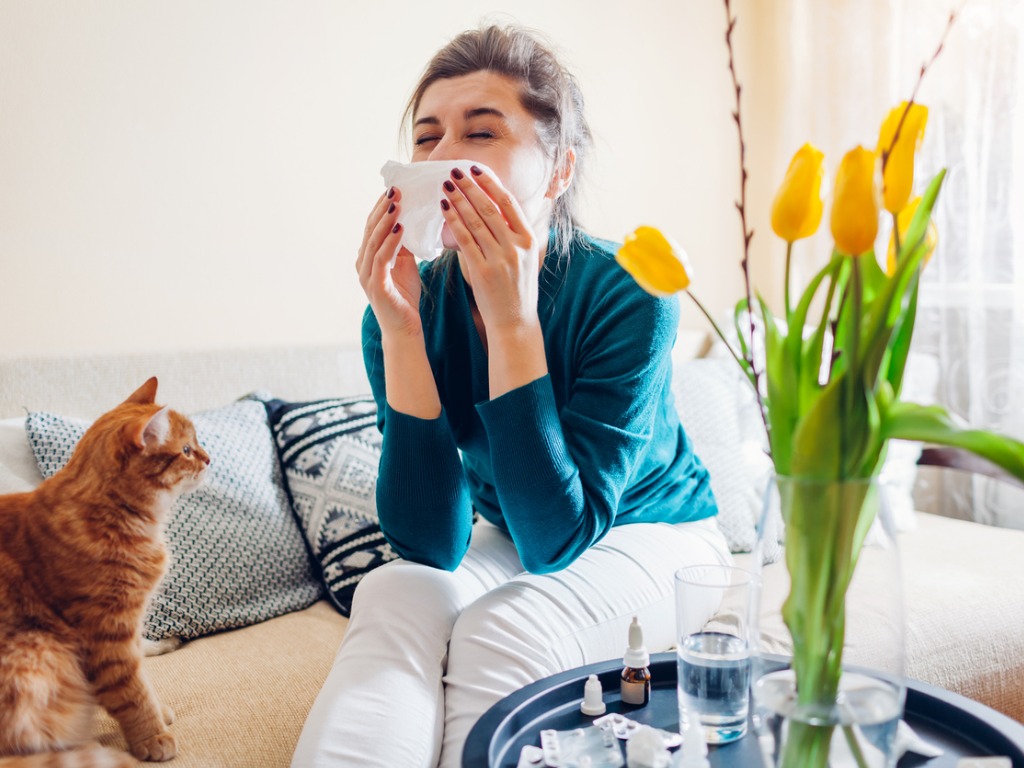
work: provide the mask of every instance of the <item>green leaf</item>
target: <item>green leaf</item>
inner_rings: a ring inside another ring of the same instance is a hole
[[[785,472],[789,464],[791,437],[796,416],[797,374],[793,367],[789,365],[786,355],[786,337],[781,332],[764,299],[759,294],[756,299],[759,303],[765,330],[765,370],[767,386],[768,413],[773,462],[777,471]]]
[[[932,179],[915,213],[898,257],[895,274],[887,280],[885,287],[875,298],[865,313],[865,332],[862,336],[863,343],[864,379],[866,386],[873,386],[886,359],[894,329],[902,323],[912,309],[916,311],[916,289],[917,275],[925,254],[924,235],[946,172],[944,168]],[[890,356],[883,376],[896,386],[902,379],[902,368],[906,360],[905,354],[901,358]],[[907,338],[898,342],[905,345],[908,353],[912,325],[904,332]]]
[[[944,408],[936,405],[926,406],[905,402],[893,401],[882,418],[882,439],[904,439],[962,448],[999,466],[1024,481],[1024,443],[1011,437],[984,430],[958,428]]]
[[[831,326],[831,309],[835,294],[841,266],[844,262],[844,257],[834,251],[830,264],[829,287],[815,331],[803,344],[797,408],[798,414],[804,414],[821,391],[822,386],[819,382],[822,369],[827,363],[823,361],[824,343]],[[830,373],[831,361],[828,361],[827,367]]]
[[[911,345],[916,318],[919,283],[919,271],[914,276],[908,291],[907,305],[906,310],[898,321],[886,354],[882,360],[880,373],[883,380],[889,384],[894,392],[898,395],[901,390],[903,377]]]
[[[838,431],[842,420],[844,376],[832,380],[823,388],[806,413],[802,415],[792,435],[792,456],[790,468],[784,472],[776,467],[777,472],[795,477],[831,480],[841,477],[842,458]]]
[[[888,275],[884,272],[879,264],[874,250],[862,254],[858,259],[860,265],[863,283],[863,299],[866,304],[871,303],[884,289],[889,279]]]
[[[925,191],[908,228],[900,252],[906,252],[924,241],[931,215],[947,171],[943,168],[933,177]],[[901,254],[897,254],[897,266],[898,268]]]

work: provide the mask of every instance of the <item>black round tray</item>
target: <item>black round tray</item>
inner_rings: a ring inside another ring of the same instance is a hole
[[[567,671],[533,683],[499,701],[478,720],[468,736],[463,755],[463,768],[516,768],[523,745],[540,745],[539,734],[542,729],[567,730],[590,725],[594,719],[580,713],[585,680],[596,673],[601,683],[608,712],[618,712],[638,722],[671,731],[678,731],[675,652],[653,654],[651,663],[652,691],[650,704],[636,708],[622,703],[619,697],[620,658]],[[904,719],[919,736],[944,750],[944,755],[929,760],[909,753],[899,762],[900,768],[954,768],[961,757],[1009,756],[1015,768],[1024,768],[1024,726],[997,711],[959,695],[928,684],[908,680]],[[747,737],[727,745],[710,748],[709,761],[714,768],[752,768],[762,765],[756,739]]]

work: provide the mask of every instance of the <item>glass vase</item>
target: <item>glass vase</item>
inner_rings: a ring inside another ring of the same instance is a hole
[[[895,738],[905,699],[903,673],[905,625],[898,540],[883,485],[876,478],[835,481],[821,481],[775,476],[768,486],[754,554],[756,617],[752,635],[756,643],[752,677],[752,720],[766,768],[892,768],[896,761]],[[765,564],[777,551],[780,540],[785,544],[778,562]]]

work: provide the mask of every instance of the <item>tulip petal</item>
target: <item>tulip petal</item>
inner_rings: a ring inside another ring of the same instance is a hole
[[[616,255],[616,260],[634,279],[644,290],[656,296],[667,296],[687,288],[690,283],[690,266],[685,252],[654,227],[641,226],[626,238]]]
[[[856,256],[872,249],[878,229],[879,203],[875,174],[876,153],[859,145],[844,156],[837,172],[831,217],[831,229],[837,250],[847,255]]]
[[[793,156],[785,177],[776,194],[771,210],[771,223],[773,231],[782,239],[791,242],[813,235],[820,223],[823,210],[821,195],[821,186],[824,174],[824,154],[810,144],[805,144]]]
[[[883,196],[885,209],[896,214],[905,207],[911,195],[913,186],[915,153],[923,138],[928,116],[928,108],[920,104],[903,102],[889,112],[881,127],[877,149],[878,153],[888,152],[885,164],[883,183]],[[895,136],[898,128],[899,135]]]

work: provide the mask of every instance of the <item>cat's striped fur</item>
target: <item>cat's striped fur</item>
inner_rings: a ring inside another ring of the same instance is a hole
[[[90,743],[94,705],[98,702],[119,722],[133,755],[140,760],[169,760],[175,755],[176,743],[168,727],[174,715],[161,705],[142,672],[141,630],[144,611],[167,565],[162,526],[176,496],[199,485],[209,462],[187,417],[155,404],[157,380],[152,377],[123,403],[101,417],[88,429],[65,467],[30,493],[0,496],[0,768],[132,766],[135,762],[125,753]]]

